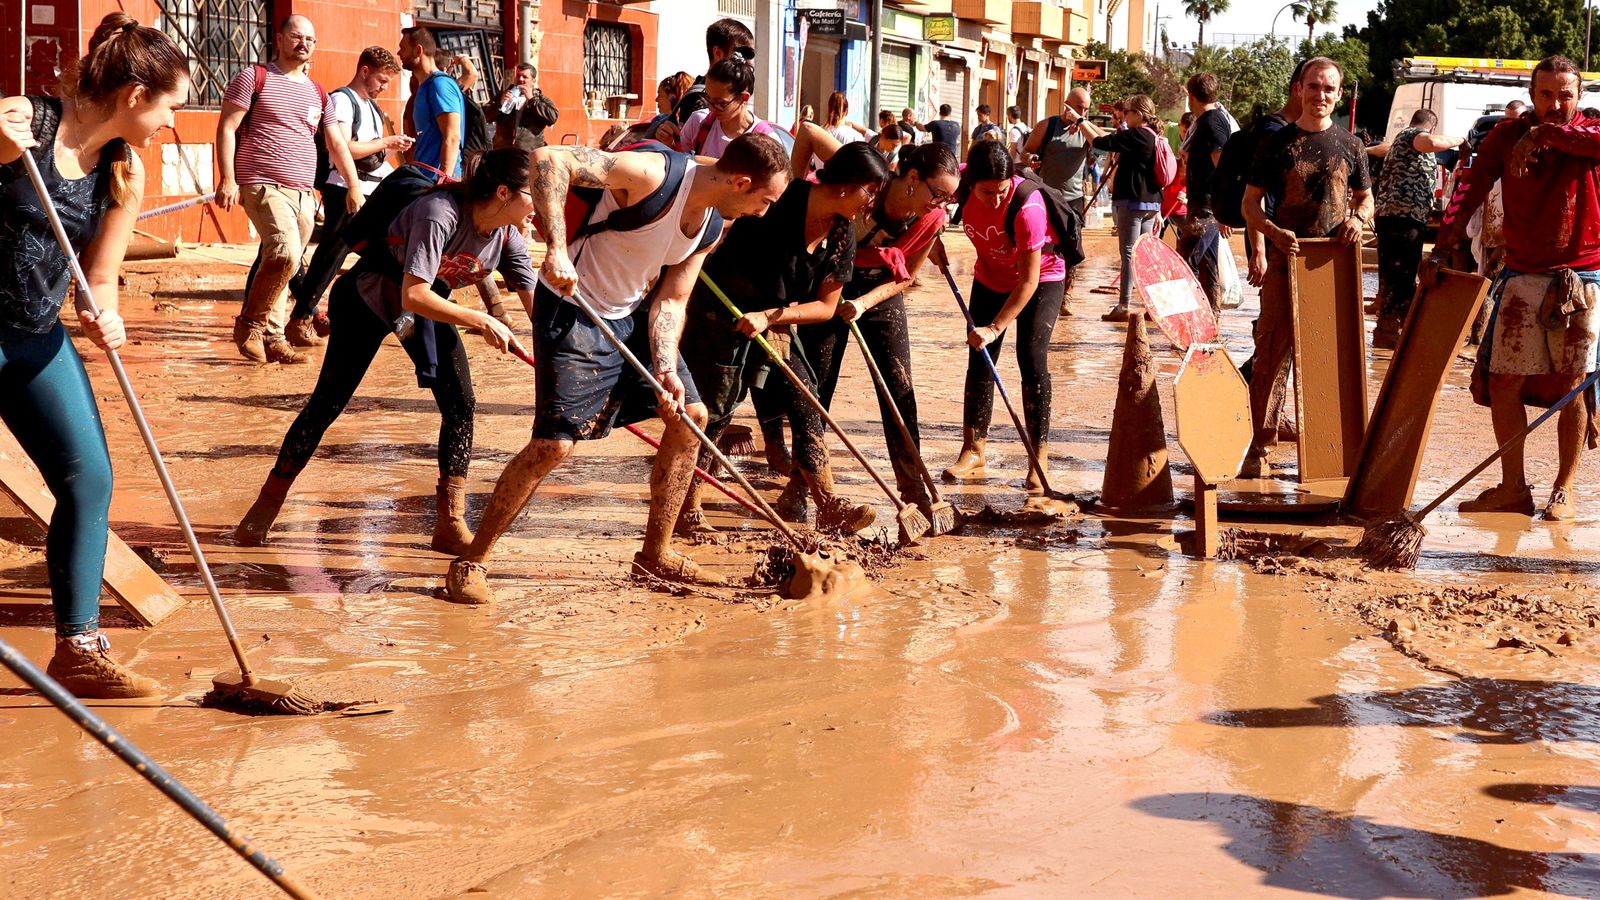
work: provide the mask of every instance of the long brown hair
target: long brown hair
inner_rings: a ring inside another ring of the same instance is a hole
[[[826,124],[829,128],[840,126],[848,112],[848,100],[845,94],[839,91],[835,91],[830,94],[827,104]]]
[[[125,13],[113,12],[103,18],[91,37],[84,58],[72,64],[62,80],[60,90],[63,96],[79,105],[108,111],[118,91],[129,85],[141,85],[153,96],[174,92],[189,75],[189,62],[173,39],[160,30],[140,24]],[[124,146],[125,157],[112,163],[111,199],[117,206],[129,206],[139,201],[132,184],[132,148]]]

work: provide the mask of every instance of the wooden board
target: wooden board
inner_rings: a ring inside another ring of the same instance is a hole
[[[1359,246],[1329,239],[1300,239],[1300,252],[1291,259],[1291,303],[1293,320],[1296,403],[1300,428],[1298,476],[1301,482],[1351,477],[1356,470],[1366,429],[1367,415],[1366,351]]]
[[[103,580],[103,584],[112,597],[142,625],[155,626],[184,604],[184,600],[115,534],[109,532]],[[40,475],[7,429],[0,428],[0,491],[15,501],[25,514],[42,528],[47,528],[55,503]]]
[[[1411,504],[1420,465],[1442,388],[1456,360],[1456,355],[1489,291],[1490,281],[1474,274],[1444,269],[1436,287],[1422,292],[1413,303],[1375,404],[1356,471],[1352,476],[1343,502],[1346,513],[1365,518],[1385,517],[1401,512]]]

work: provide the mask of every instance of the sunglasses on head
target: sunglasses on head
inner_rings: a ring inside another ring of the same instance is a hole
[[[732,55],[739,57],[748,62],[753,61],[755,54],[754,48],[748,47],[737,47],[732,50]]]

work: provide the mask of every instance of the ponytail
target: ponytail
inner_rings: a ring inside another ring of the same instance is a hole
[[[530,152],[519,148],[509,147],[469,155],[463,162],[463,178],[459,181],[443,185],[436,189],[451,192],[462,204],[477,203],[493,198],[501,186],[513,191],[520,191],[529,188],[532,169]]]

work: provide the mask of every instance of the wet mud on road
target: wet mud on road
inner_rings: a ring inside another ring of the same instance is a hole
[[[328,897],[731,896],[1191,896],[1470,897],[1514,894],[1600,896],[1600,665],[1596,665],[1596,466],[1585,458],[1574,523],[1436,513],[1417,573],[1372,573],[1339,555],[1360,533],[1350,526],[1245,524],[1284,535],[1273,551],[1230,562],[1197,562],[1180,551],[1191,522],[1073,517],[1041,524],[987,523],[921,545],[844,603],[652,591],[625,578],[643,529],[649,448],[624,433],[584,447],[545,484],[490,566],[499,603],[475,610],[440,600],[446,557],[429,551],[437,416],[399,348],[388,345],[291,495],[268,547],[241,549],[225,537],[252,500],[317,369],[247,366],[226,339],[244,268],[185,261],[129,264],[127,361],[255,664],[329,701],[369,701],[371,715],[252,719],[193,705],[229,658],[199,582],[104,361],[86,353],[117,464],[113,528],[133,546],[153,548],[189,605],[148,631],[108,605],[106,625],[119,653],[167,687],[161,704],[96,708],[301,879]],[[47,705],[0,676],[0,895],[22,897],[271,897],[271,886]],[[1099,490],[1124,331],[1099,319],[1114,246],[1097,237],[1074,309],[1056,330],[1052,485],[1081,493]],[[928,464],[940,470],[959,447],[962,327],[940,279],[928,276],[909,304]],[[468,339],[480,405],[469,522],[532,424],[528,367]],[[0,635],[44,661],[51,637],[39,534],[7,508],[0,535]],[[1416,495],[1426,500],[1493,449],[1486,411],[1470,405],[1464,364],[1450,375]],[[1020,508],[1025,456],[1003,416],[995,417],[987,480],[942,489],[963,510]],[[725,576],[749,576],[774,535],[709,493],[707,513],[726,535],[687,550]],[[837,417],[887,472],[871,383],[857,361],[846,366]],[[1530,439],[1530,479],[1548,487],[1555,458],[1553,430]],[[1169,439],[1177,355],[1153,332]],[[1254,296],[1222,328],[1237,360],[1247,356]],[[841,489],[872,501],[869,478],[836,451]],[[739,463],[772,497],[782,487],[754,458]],[[962,279],[970,279],[971,249],[954,240]],[[1190,483],[1181,452],[1171,440],[1177,485]],[[1368,376],[1380,382],[1388,354],[1371,352]]]

